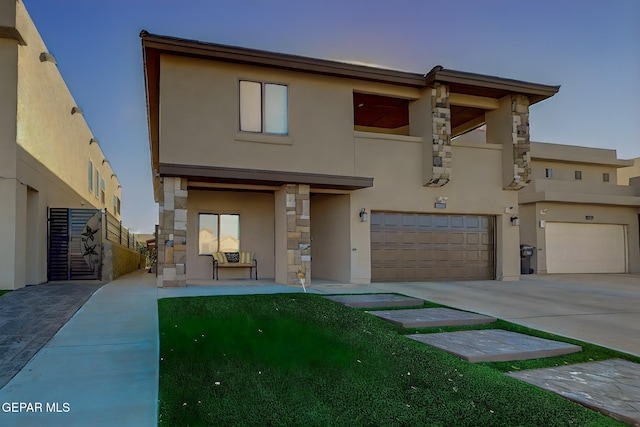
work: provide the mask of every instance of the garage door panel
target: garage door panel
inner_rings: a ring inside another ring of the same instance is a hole
[[[547,273],[626,273],[627,257],[626,229],[623,225],[611,224],[590,224],[547,222],[545,229],[546,255]]]
[[[494,250],[493,246],[494,220],[490,217],[454,215],[409,214],[372,212],[371,225],[372,281],[407,281],[493,279],[495,268]]]

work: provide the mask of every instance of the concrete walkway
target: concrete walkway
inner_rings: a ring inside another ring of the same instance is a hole
[[[90,283],[72,282],[55,282],[46,284],[26,287],[9,293],[3,296],[0,305],[0,389],[24,367],[31,359],[56,333],[76,312],[104,283],[94,282]]]
[[[594,274],[582,275],[573,274],[569,275],[540,275],[524,276],[517,282],[485,281],[451,282],[380,283],[358,286],[354,285],[340,289],[333,287],[327,290],[334,293],[394,292],[431,301],[453,307],[499,318],[536,329],[596,344],[640,356],[640,275],[624,274]]]
[[[155,287],[155,277],[142,270],[109,283],[95,293],[50,342],[0,391],[0,426],[157,426],[158,350],[157,288]],[[32,404],[22,409],[22,412],[14,412],[14,408],[6,405],[15,402],[15,411],[20,411],[20,404]]]

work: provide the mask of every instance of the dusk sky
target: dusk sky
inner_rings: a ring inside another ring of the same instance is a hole
[[[328,59],[354,61],[425,74],[437,64],[446,68],[560,86],[559,94],[530,108],[531,140],[536,141],[616,149],[620,158],[640,157],[640,0],[450,0],[446,1],[414,0],[271,1],[267,0],[23,0],[48,49],[55,57],[61,74],[123,185],[122,206],[123,223],[135,232],[152,232],[158,216],[152,192],[140,31],[225,44]]]

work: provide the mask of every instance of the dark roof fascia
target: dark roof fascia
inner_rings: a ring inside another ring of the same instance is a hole
[[[280,186],[286,184],[307,184],[314,188],[353,190],[373,187],[373,178],[365,177],[332,175],[301,172],[279,171],[218,167],[211,166],[159,163],[159,176],[184,177],[192,181],[255,185]]]
[[[424,87],[424,75],[420,74],[382,68],[371,67],[323,59],[245,48],[152,34],[144,31],[140,35],[142,39],[144,48],[156,49],[163,53],[211,59],[228,62],[268,67],[347,78],[352,78],[412,87]]]
[[[537,102],[555,95],[560,89],[561,85],[547,85],[499,77],[447,69],[440,66],[435,66],[425,77],[425,82],[429,87],[435,82],[450,83],[476,87],[488,88],[506,91],[512,93],[518,93],[528,95],[533,98],[532,101]]]

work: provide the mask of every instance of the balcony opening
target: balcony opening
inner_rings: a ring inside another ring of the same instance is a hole
[[[409,135],[409,100],[405,99],[386,96],[358,93],[354,93],[353,98],[354,120],[354,130],[359,131],[401,135]]]

